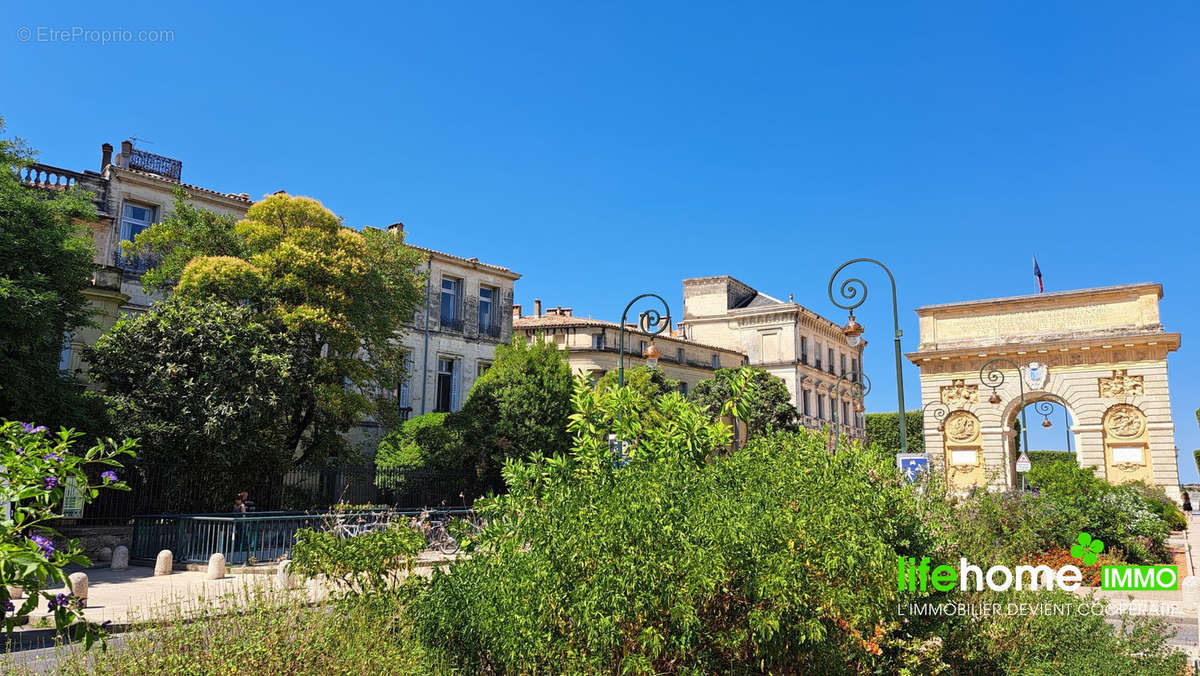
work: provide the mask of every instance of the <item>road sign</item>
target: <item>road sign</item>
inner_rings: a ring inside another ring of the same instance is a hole
[[[1027,454],[1022,450],[1016,463],[1016,471],[1020,473],[1024,473],[1029,471],[1031,467],[1031,462]]]
[[[897,468],[906,479],[911,482],[917,480],[920,475],[928,471],[929,467],[929,455],[922,453],[908,453],[904,454],[897,454],[896,458]]]

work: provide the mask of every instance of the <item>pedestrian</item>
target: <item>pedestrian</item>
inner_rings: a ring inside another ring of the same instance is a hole
[[[255,511],[256,508],[254,502],[249,497],[249,493],[244,490],[237,495],[237,502],[240,502],[242,506],[241,510],[243,513]]]
[[[1185,491],[1182,494],[1182,509],[1185,514],[1189,519],[1192,515],[1193,509],[1190,499],[1189,493]]]

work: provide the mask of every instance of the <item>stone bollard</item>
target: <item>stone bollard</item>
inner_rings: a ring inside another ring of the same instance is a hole
[[[111,570],[120,571],[127,570],[129,566],[129,552],[128,547],[121,545],[114,550],[110,566]]]
[[[173,555],[171,551],[164,549],[157,555],[154,574],[156,576],[170,575],[173,571]]]
[[[1181,583],[1180,587],[1182,594],[1182,605],[1181,610],[1186,613],[1195,614],[1200,611],[1200,576],[1192,576],[1184,577]]]
[[[96,560],[99,562],[110,562],[113,557],[113,548],[105,546],[100,549],[97,554]]]
[[[291,575],[289,568],[290,562],[286,559],[279,562],[276,575],[276,587],[283,590],[289,590],[294,588],[295,584],[294,576]]]
[[[213,553],[210,557],[206,575],[206,579],[211,580],[223,579],[226,575],[226,562],[223,553]]]
[[[89,579],[86,573],[81,572],[77,572],[72,574],[68,577],[70,586],[69,588],[70,594],[77,599],[80,608],[86,608],[89,588]]]

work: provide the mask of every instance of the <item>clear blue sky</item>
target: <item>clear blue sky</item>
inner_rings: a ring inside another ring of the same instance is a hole
[[[856,3],[854,9],[793,4],[404,2],[387,5],[260,3],[21,3],[7,3],[0,30],[0,114],[53,165],[96,169],[101,145],[134,135],[154,142],[145,148],[182,159],[184,181],[257,197],[278,189],[319,198],[354,227],[405,221],[412,242],[511,267],[522,274],[517,301],[569,305],[581,313],[614,320],[629,297],[646,290],[668,294],[678,315],[683,277],[725,273],[841,320],[824,295],[827,276],[842,259],[864,255],[888,261],[898,278],[906,352],[919,338],[913,308],[924,304],[1032,292],[1031,255],[1037,253],[1048,291],[1150,280],[1165,284],[1162,314],[1166,329],[1184,333],[1183,347],[1169,362],[1182,478],[1197,480],[1191,450],[1200,446],[1194,411],[1200,404],[1198,253],[1200,121],[1200,7],[1192,3],[1030,3],[967,9],[962,4]],[[866,368],[875,375],[869,410],[892,410],[895,398],[883,280],[875,275],[871,299],[859,314],[872,341]],[[38,27],[175,31],[171,42],[120,44],[38,42]],[[908,403],[919,403],[916,368],[905,367]],[[1059,443],[1060,422],[1045,439],[1034,447]],[[27,43],[17,38],[22,25],[35,32]]]

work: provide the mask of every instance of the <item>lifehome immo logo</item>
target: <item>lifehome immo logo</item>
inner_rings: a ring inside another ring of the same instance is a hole
[[[994,565],[986,569],[961,558],[957,567],[949,564],[934,565],[929,558],[899,557],[897,568],[897,589],[903,591],[950,591],[957,588],[963,591],[992,591],[1061,589],[1072,591],[1080,587],[1083,577],[1081,569],[1074,565],[1066,565],[1055,569],[1045,565]],[[1101,590],[1174,590],[1178,588],[1178,571],[1176,565],[1104,565],[1101,569]],[[1094,566],[1104,549],[1104,543],[1083,531],[1071,548],[1071,556],[1086,566]]]

